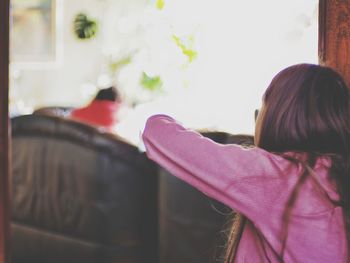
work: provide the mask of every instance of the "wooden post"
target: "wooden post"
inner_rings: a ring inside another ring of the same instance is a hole
[[[9,98],[8,100],[9,76],[9,0],[0,0],[0,263],[9,263],[11,254],[10,247],[10,186],[9,173],[10,169],[9,154],[9,117],[8,106]]]
[[[350,84],[350,0],[320,0],[319,3],[319,63],[336,69],[345,79],[348,84]]]

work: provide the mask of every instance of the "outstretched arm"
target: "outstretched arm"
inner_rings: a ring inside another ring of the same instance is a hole
[[[281,167],[276,167],[276,160],[282,165],[287,163],[284,159],[258,148],[246,149],[236,145],[224,145],[216,143],[194,131],[188,130],[183,127],[169,116],[163,115],[155,115],[148,119],[143,135],[143,137],[148,157],[158,163],[179,178],[185,181],[211,197],[220,201],[234,209],[242,213],[252,220],[257,218],[262,219],[263,215],[259,212],[275,208],[275,198],[281,198],[284,181],[281,177],[279,172]]]

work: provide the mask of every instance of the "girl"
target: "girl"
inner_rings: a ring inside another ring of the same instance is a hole
[[[257,119],[255,134],[255,148],[244,149],[236,145],[220,145],[194,132],[184,128],[168,115],[156,115],[149,118],[143,134],[143,138],[148,156],[175,175],[215,199],[229,206],[247,218],[235,253],[235,243],[231,238],[228,244],[226,262],[306,262],[329,263],[348,262],[348,241],[350,234],[350,153],[349,136],[350,110],[349,91],[342,77],[330,68],[307,64],[300,64],[286,68],[274,77],[263,97],[263,104]]]

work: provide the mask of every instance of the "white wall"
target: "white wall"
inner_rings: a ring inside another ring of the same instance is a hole
[[[38,68],[30,69],[13,66],[12,69],[13,73],[17,78],[13,83],[11,90],[13,99],[22,98],[25,103],[37,107],[48,105],[77,105],[85,103],[90,94],[85,94],[82,87],[85,83],[96,83],[97,76],[101,70],[102,61],[101,42],[102,37],[100,32],[96,38],[85,41],[77,40],[72,31],[74,18],[77,13],[83,11],[94,18],[101,19],[106,7],[106,2],[97,0],[82,0],[78,1],[64,0],[60,0],[63,5],[62,21],[59,30],[62,30],[62,57],[58,58],[58,64],[39,69]]]

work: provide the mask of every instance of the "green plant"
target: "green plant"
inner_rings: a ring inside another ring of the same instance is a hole
[[[197,52],[192,48],[194,40],[193,41],[193,37],[181,38],[175,35],[173,35],[173,39],[175,43],[181,50],[184,55],[188,58],[190,64],[197,56]]]
[[[157,0],[156,3],[156,7],[160,10],[164,8],[165,2],[164,0]]]
[[[90,39],[94,37],[98,31],[98,25],[97,21],[90,18],[85,14],[83,13],[79,13],[75,16],[74,23],[74,32],[78,39]]]
[[[129,64],[132,62],[132,56],[130,55],[127,56],[122,58],[118,60],[111,60],[109,63],[109,69],[112,74],[115,74],[120,68]]]
[[[150,76],[143,72],[141,78],[140,82],[141,86],[147,90],[152,91],[158,91],[162,89],[163,83],[160,77],[161,76]]]

